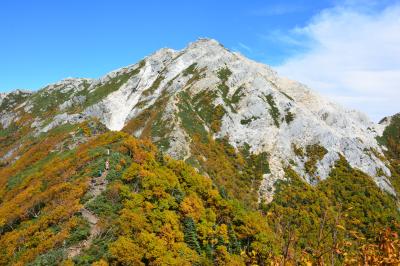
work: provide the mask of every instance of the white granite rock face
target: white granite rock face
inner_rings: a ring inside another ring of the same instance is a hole
[[[17,90],[13,91],[9,93],[0,93],[0,123],[1,127],[6,128],[10,126],[12,122],[16,120],[19,116],[17,109],[18,111],[18,109],[23,107],[23,103],[21,104],[18,99],[25,99],[23,98],[28,97],[33,93],[29,91],[17,89]]]
[[[70,115],[66,113],[61,113],[63,114],[56,115],[51,122],[40,129],[38,133],[47,132],[52,129],[58,126],[69,123],[72,124],[80,123],[81,122],[85,121],[86,117],[84,115],[78,114],[72,114]]]
[[[230,88],[226,96],[230,98],[241,88],[241,99],[230,106],[221,94],[214,101],[215,105],[222,104],[226,112],[222,119],[222,127],[215,137],[228,137],[230,143],[236,148],[248,144],[254,153],[267,152],[269,156],[270,173],[266,173],[260,189],[260,195],[268,200],[273,199],[274,183],[285,176],[284,168],[290,165],[297,173],[310,183],[327,178],[339,156],[344,156],[352,167],[357,168],[371,176],[379,187],[391,194],[396,194],[387,178],[392,174],[379,157],[383,158],[382,151],[375,138],[383,132],[384,126],[375,124],[360,112],[348,110],[322,97],[304,85],[279,76],[268,66],[252,61],[237,53],[230,52],[214,40],[200,39],[180,51],[162,49],[146,58],[138,74],[131,77],[115,91],[94,105],[86,107],[81,118],[78,114],[60,114],[55,117],[53,122],[40,130],[46,131],[59,124],[76,122],[88,116],[97,117],[111,130],[121,130],[129,120],[136,117],[143,110],[155,104],[163,97],[169,97],[163,112],[163,121],[168,121],[170,129],[170,146],[167,152],[175,158],[185,159],[190,156],[190,136],[184,130],[178,114],[178,93],[185,90],[192,96],[205,90],[218,91],[218,86],[221,82],[217,72],[223,68],[228,68],[232,73],[225,84]],[[327,152],[321,160],[317,162],[315,174],[311,176],[305,170],[305,164],[308,159],[307,155],[300,157],[294,152],[293,145],[304,150],[311,145],[323,146]],[[104,84],[120,75],[138,69],[140,64],[136,64],[116,70],[97,80],[85,80],[90,84],[88,91],[94,91],[98,85]],[[80,88],[81,79],[68,79],[62,84],[54,84],[47,89],[61,88],[65,90]],[[202,76],[188,85],[191,75],[184,75],[183,71],[195,63]],[[86,99],[74,97],[59,106],[62,111],[72,104]],[[157,79],[161,82],[149,94],[148,92]],[[1,122],[11,120],[7,115],[1,115]],[[140,133],[142,129],[138,129],[136,134]]]
[[[63,111],[77,104],[81,104],[86,100],[86,96],[82,95],[78,95],[80,96],[74,96],[70,99],[61,104],[59,107],[60,110]]]

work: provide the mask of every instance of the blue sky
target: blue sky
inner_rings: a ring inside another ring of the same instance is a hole
[[[208,37],[215,38],[230,49],[239,51],[249,57],[273,66],[285,75],[307,83],[313,88],[337,100],[347,106],[361,109],[374,118],[393,111],[397,106],[379,113],[363,107],[373,95],[365,95],[366,102],[354,101],[355,93],[351,85],[335,82],[343,76],[315,75],[325,60],[338,57],[335,53],[351,50],[358,51],[361,43],[354,43],[352,47],[343,47],[330,45],[336,41],[345,43],[348,36],[353,36],[351,31],[344,34],[340,31],[350,28],[357,32],[357,23],[352,27],[353,22],[373,24],[382,17],[388,19],[382,21],[383,25],[389,24],[393,29],[384,36],[399,35],[397,14],[398,1],[321,0],[273,1],[147,1],[100,0],[35,1],[3,0],[0,4],[0,92],[18,88],[37,89],[47,84],[68,77],[85,77],[96,78],[112,70],[135,62],[158,49],[164,47],[180,49],[200,37]],[[397,76],[398,64],[389,53],[395,53],[397,48],[392,48],[383,55],[379,53],[372,54],[377,59],[355,67],[365,70],[380,60],[385,70],[395,71],[392,75]],[[393,39],[381,40],[394,46],[400,44],[400,38]],[[356,60],[363,61],[371,55],[367,52],[364,56],[359,54]],[[366,33],[362,41],[369,42],[368,38],[373,38],[373,33]],[[337,69],[326,68],[326,73],[338,73]],[[342,27],[333,26],[338,20],[343,22]],[[333,32],[333,36],[325,36],[324,31]],[[340,62],[338,64],[352,65],[350,61]],[[394,8],[394,14],[386,14]]]

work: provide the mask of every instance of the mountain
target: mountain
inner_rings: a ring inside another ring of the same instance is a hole
[[[0,248],[0,264],[31,264],[35,265],[69,263],[88,265],[94,262],[121,265],[159,265],[168,260],[172,264],[238,265],[255,263],[261,265],[269,261],[291,264],[311,262],[321,264],[327,260],[350,264],[362,260],[359,254],[370,252],[386,256],[375,245],[387,227],[394,232],[399,231],[398,194],[400,190],[399,133],[399,115],[383,119],[380,124],[375,124],[360,112],[348,110],[316,93],[304,85],[280,76],[268,66],[250,60],[238,53],[230,51],[213,39],[199,39],[180,51],[164,48],[133,65],[116,70],[98,79],[68,78],[34,92],[19,90],[0,95]],[[110,161],[111,169],[100,174],[106,159]]]
[[[260,192],[261,196],[271,201],[274,189],[273,183],[284,177],[284,168],[290,166],[311,185],[327,178],[336,161],[342,156],[354,167],[373,177],[378,186],[392,194],[397,195],[389,180],[391,175],[376,139],[382,132],[382,127],[373,123],[362,113],[347,110],[317,94],[302,84],[280,77],[269,67],[249,60],[241,55],[230,51],[214,40],[200,39],[182,50],[162,49],[134,65],[116,70],[97,80],[83,79],[69,79],[47,86],[35,93],[17,92],[2,96],[3,113],[0,121],[5,129],[12,121],[16,122],[25,119],[24,124],[36,132],[46,132],[60,124],[81,122],[90,117],[98,118],[109,130],[122,130],[141,138],[149,138],[161,149],[174,158],[185,160],[207,172],[209,155],[200,147],[208,143],[225,139],[230,148],[247,150],[251,153],[264,156],[269,165],[262,177]]]

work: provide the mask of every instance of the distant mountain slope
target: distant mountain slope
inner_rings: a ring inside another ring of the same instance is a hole
[[[390,179],[393,185],[397,191],[400,191],[400,113],[385,118],[380,121],[380,125],[383,126],[384,130],[381,136],[376,139],[384,146],[384,152],[390,163],[389,165],[392,175]]]

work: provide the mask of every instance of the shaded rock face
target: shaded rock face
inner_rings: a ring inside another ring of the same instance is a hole
[[[247,146],[250,152],[256,154],[264,152],[268,153],[269,171],[264,174],[259,191],[261,197],[271,200],[274,192],[274,183],[285,176],[285,168],[291,167],[308,182],[313,184],[328,177],[336,161],[342,156],[354,167],[370,175],[379,187],[395,196],[395,192],[387,178],[391,175],[379,144],[375,140],[383,131],[384,125],[376,125],[362,113],[348,110],[322,97],[302,84],[280,77],[268,66],[252,61],[237,53],[231,52],[214,40],[200,39],[182,50],[162,49],[147,57],[137,64],[116,70],[97,80],[81,79],[67,79],[29,95],[7,109],[3,106],[0,114],[0,121],[5,128],[26,113],[30,113],[32,126],[35,132],[42,132],[64,123],[77,123],[89,117],[96,117],[111,130],[124,130],[138,137],[149,137],[163,150],[174,158],[189,160],[193,153],[193,142],[200,138],[227,139],[230,145],[237,149]],[[44,98],[55,94],[59,95],[54,106],[50,104],[40,108]],[[51,120],[31,110],[47,111],[51,110]],[[1,95],[0,104],[9,99],[10,95]]]

